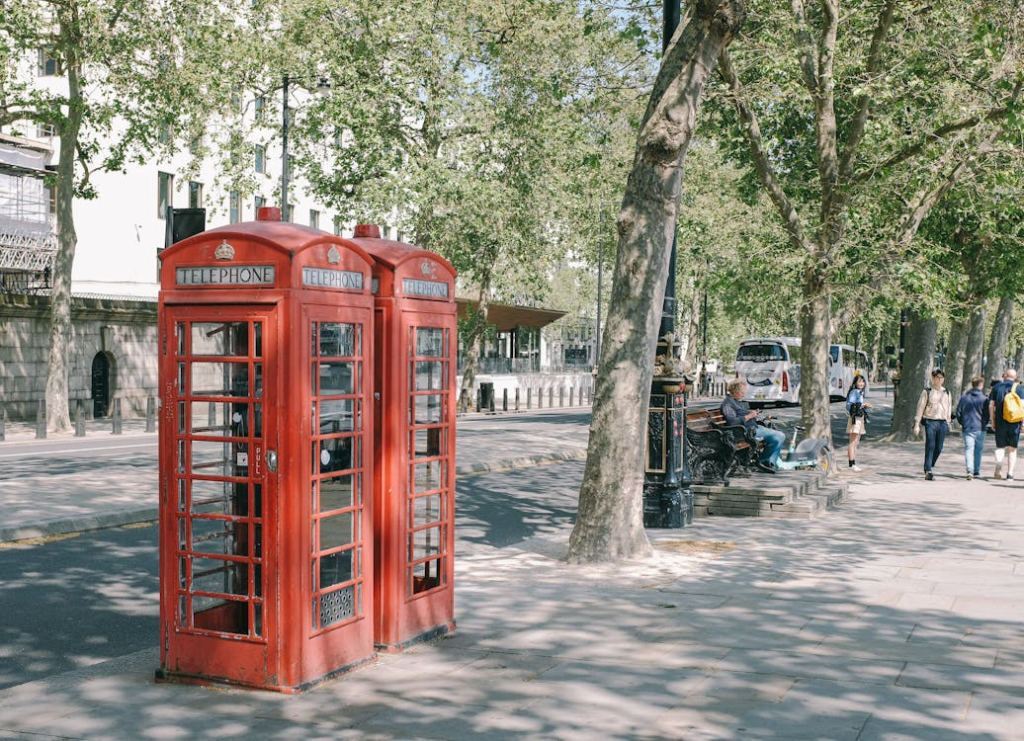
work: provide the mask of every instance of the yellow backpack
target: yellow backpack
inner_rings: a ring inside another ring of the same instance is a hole
[[[1006,422],[1013,423],[1024,421],[1024,403],[1021,398],[1016,392],[1019,383],[1014,382],[1011,388],[1004,397],[1003,412],[1003,418]]]

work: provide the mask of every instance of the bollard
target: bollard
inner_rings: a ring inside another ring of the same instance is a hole
[[[0,442],[5,441],[5,410],[0,406]]]
[[[147,399],[147,407],[145,432],[151,433],[156,431],[156,398],[150,394]]]
[[[503,391],[503,401],[502,408],[503,412],[508,412],[508,390],[506,387]]]
[[[543,389],[539,387],[538,392],[538,409],[542,409],[543,407]]]
[[[569,406],[571,407],[575,406],[575,387],[571,386],[569,390]]]
[[[75,407],[75,437],[84,437],[86,434],[86,429],[84,417],[83,400],[77,399]]]
[[[121,398],[115,398],[113,404],[112,434],[117,435],[122,434]]]
[[[39,401],[37,412],[36,439],[46,439],[47,435],[46,406],[45,398]]]
[[[514,401],[514,412],[520,412],[520,390],[517,386],[515,390]]]
[[[475,407],[477,412],[481,412],[482,398],[482,390],[477,386],[476,393],[476,402]]]
[[[565,393],[565,387],[563,386],[559,388],[559,406],[560,408],[564,407]]]
[[[552,387],[548,389],[548,408],[550,409],[554,407],[554,388]]]
[[[526,408],[528,411],[531,409],[532,401],[532,388],[528,387],[527,389],[526,404]]]
[[[494,414],[495,410],[495,396],[492,389],[490,394],[489,405],[489,411]]]

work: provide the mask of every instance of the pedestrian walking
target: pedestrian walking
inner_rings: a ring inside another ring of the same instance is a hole
[[[866,379],[859,374],[854,377],[846,398],[846,407],[848,414],[846,431],[848,435],[848,466],[850,470],[857,472],[863,470],[855,463],[860,439],[866,432],[866,423],[868,419],[868,410],[871,405],[864,400],[864,390],[866,386]]]
[[[1019,441],[1021,421],[1012,422],[1005,419],[1004,410],[1007,395],[1013,390],[1017,390],[1017,372],[1013,369],[1006,369],[1000,382],[993,385],[989,398],[990,402],[990,420],[995,433],[995,479],[1013,479]],[[1004,458],[1006,463],[1004,473]]]
[[[971,379],[971,389],[960,397],[955,415],[962,429],[967,480],[979,477],[986,434],[986,425],[990,417],[988,410],[989,400],[982,390],[986,379],[978,374]]]
[[[925,449],[924,470],[925,480],[933,480],[932,470],[941,454],[952,415],[952,406],[949,391],[944,388],[945,373],[939,368],[931,373],[931,387],[923,390],[916,408],[914,431],[915,437],[919,435],[923,423],[925,430]]]

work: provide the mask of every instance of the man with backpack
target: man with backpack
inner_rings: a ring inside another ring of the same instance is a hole
[[[990,418],[995,434],[995,467],[994,478],[1012,480],[1016,463],[1021,423],[1024,418],[1024,411],[1019,394],[1024,390],[1018,390],[1017,375],[1015,369],[1008,369],[1003,372],[1002,381],[994,384],[990,396]],[[1006,462],[1005,477],[1003,473],[1003,463],[1005,457]]]

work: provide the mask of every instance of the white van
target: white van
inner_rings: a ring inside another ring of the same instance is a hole
[[[830,348],[829,393],[831,400],[845,400],[855,375],[862,375],[866,381],[865,394],[869,388],[870,364],[866,351],[856,350],[850,345],[832,344]]]
[[[768,404],[798,404],[801,378],[801,340],[795,337],[747,338],[740,343],[737,351],[735,376],[748,384],[744,399],[754,408]]]

